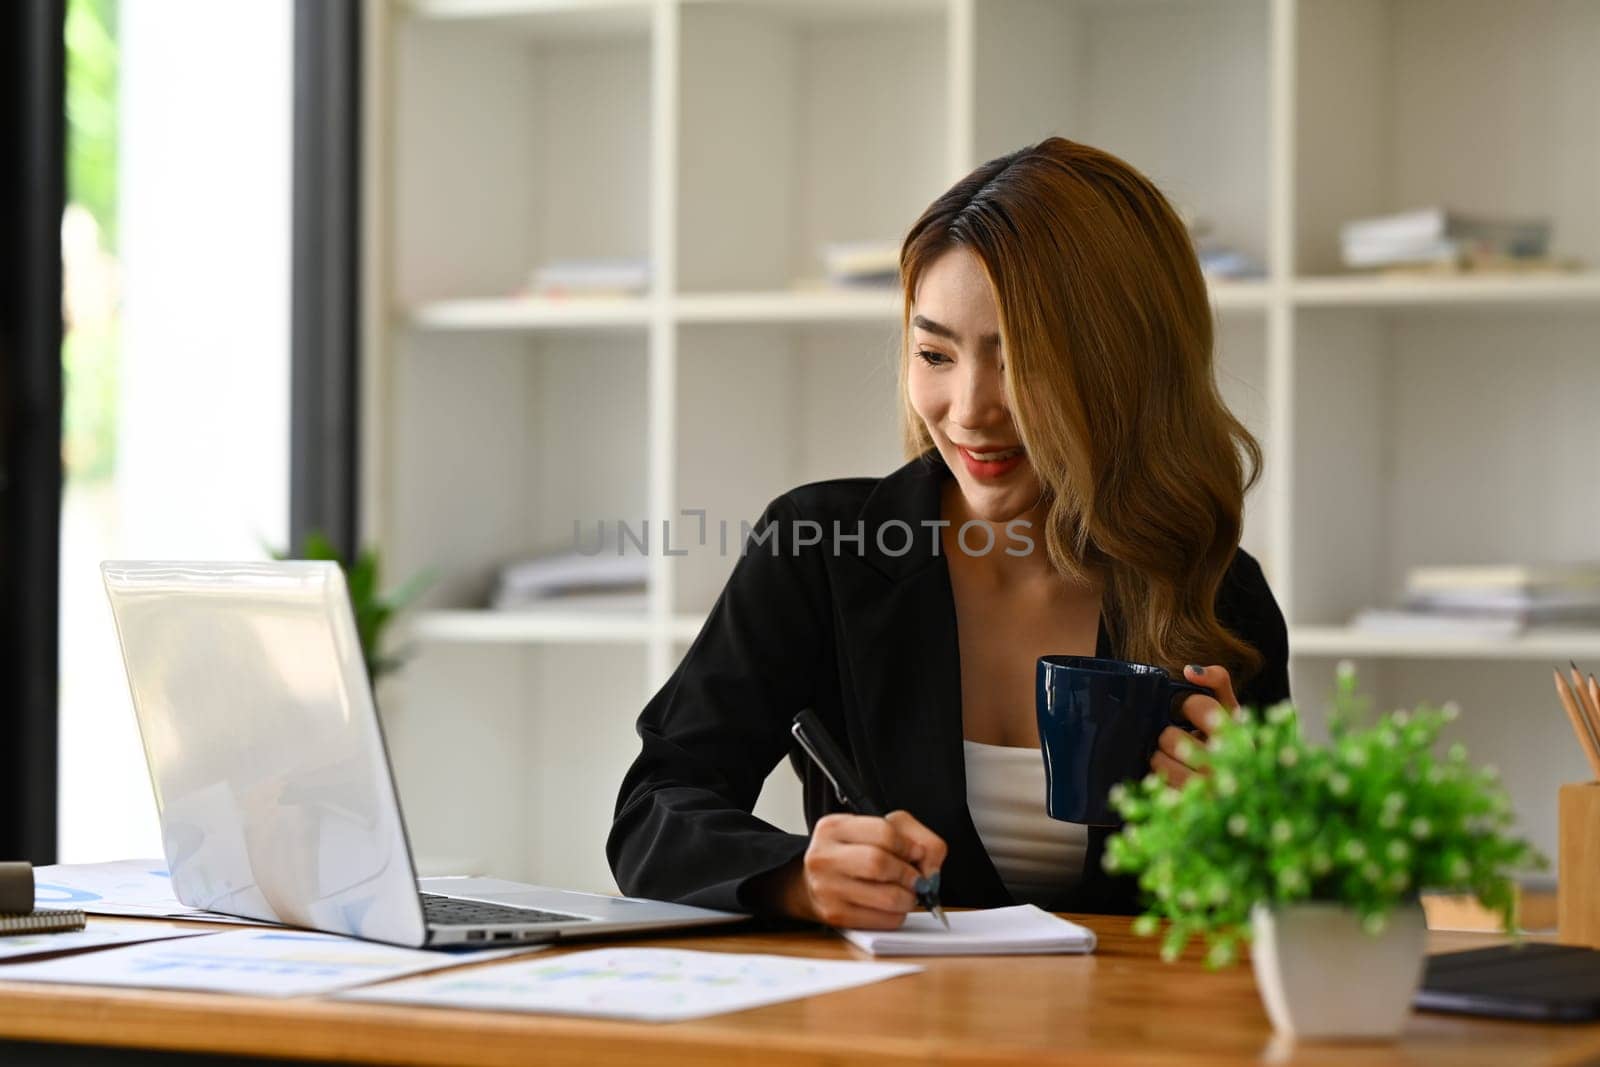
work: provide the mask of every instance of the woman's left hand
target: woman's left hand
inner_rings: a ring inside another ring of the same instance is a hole
[[[1193,760],[1193,748],[1203,744],[1218,721],[1217,717],[1233,711],[1237,705],[1228,671],[1220,666],[1189,665],[1184,672],[1184,680],[1211,689],[1216,695],[1216,699],[1199,694],[1188,695],[1181,706],[1181,714],[1197,727],[1199,734],[1191,734],[1176,726],[1167,726],[1158,737],[1158,750],[1151,758],[1151,769],[1174,788],[1180,787],[1194,774],[1207,772],[1184,759],[1185,752]]]

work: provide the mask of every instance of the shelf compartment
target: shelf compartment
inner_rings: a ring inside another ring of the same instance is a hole
[[[395,29],[393,139],[393,301],[400,306],[522,292],[536,268],[555,260],[646,259],[650,257],[651,36],[644,32],[549,39],[509,30],[493,17],[432,18],[398,20]],[[517,26],[552,27],[570,15],[583,19],[639,11],[648,15],[652,5],[569,5],[515,17]]]
[[[428,570],[438,575],[423,607],[441,607],[485,603],[498,565],[572,547],[575,524],[643,516],[648,497],[645,477],[648,363],[644,336],[594,332],[565,334],[449,333],[413,331],[397,335],[397,357],[391,368],[395,424],[393,472],[385,482],[388,567],[402,575]]]
[[[823,277],[820,249],[835,242],[898,241],[918,215],[954,178],[947,149],[947,22],[944,4],[910,3],[839,4],[749,3],[703,0],[681,6],[677,238],[677,286],[684,293],[781,290]]]
[[[1509,4],[1489,0],[1299,0],[1296,16],[1298,31],[1295,137],[1296,270],[1319,275],[1341,267],[1340,226],[1349,220],[1436,206],[1476,215],[1551,220],[1553,256],[1600,262],[1600,203],[1593,193],[1600,181],[1600,64],[1600,5],[1545,0]]]
[[[1209,0],[1181,3],[1075,3],[1058,0],[977,0],[974,19],[975,163],[987,160],[1057,134],[1109,151],[1145,173],[1173,204],[1210,222],[1215,239],[1267,264],[1269,5],[1263,0]]]
[[[714,602],[737,561],[742,522],[754,523],[767,503],[796,486],[830,478],[885,475],[903,464],[900,441],[897,367],[898,325],[886,319],[878,323],[700,324],[682,326],[678,332],[677,434],[674,497],[678,509],[702,509],[706,512],[707,544],[689,543],[687,555],[673,560],[675,610],[702,612]]]
[[[1402,593],[1408,572],[1416,566],[1581,560],[1592,556],[1597,506],[1584,489],[1592,483],[1600,431],[1590,409],[1600,372],[1593,355],[1600,303],[1554,315],[1532,305],[1502,308],[1497,314],[1460,314],[1453,308],[1315,307],[1295,314],[1293,521],[1294,568],[1290,617],[1302,623],[1343,623],[1366,606],[1393,603]]]

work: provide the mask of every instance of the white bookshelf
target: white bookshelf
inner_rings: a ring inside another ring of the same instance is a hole
[[[934,196],[980,161],[1056,132],[1120,153],[1268,269],[1262,280],[1214,282],[1220,387],[1266,449],[1266,475],[1248,502],[1245,545],[1261,558],[1291,625],[1295,695],[1316,710],[1339,659],[1353,658],[1380,704],[1456,698],[1466,710],[1457,731],[1479,757],[1497,762],[1535,841],[1554,849],[1554,783],[1586,775],[1549,690],[1551,662],[1600,662],[1600,634],[1561,631],[1504,642],[1376,638],[1346,626],[1357,609],[1390,601],[1410,565],[1593,557],[1599,523],[1600,273],[1387,278],[1340,272],[1336,233],[1344,218],[1428,205],[1552,218],[1558,253],[1600,265],[1600,3],[1451,0],[371,0],[363,525],[396,576],[431,566],[441,578],[408,629],[417,656],[383,697],[409,817],[425,854],[481,856],[498,873],[599,889],[610,885],[601,850],[618,779],[635,751],[632,721],[692,640],[733,561],[709,551],[653,559],[647,609],[630,614],[478,609],[497,564],[572,543],[572,519],[657,519],[698,507],[737,526],[787,487],[823,477],[884,473],[899,464],[893,360],[900,310],[894,293],[818,289],[822,243],[898,237]],[[653,286],[638,298],[552,300],[520,297],[530,272],[548,258],[647,257]],[[552,812],[517,810],[459,842],[442,808],[536,805],[562,782],[576,789]],[[761,810],[780,824],[799,824],[788,770],[781,766]]]

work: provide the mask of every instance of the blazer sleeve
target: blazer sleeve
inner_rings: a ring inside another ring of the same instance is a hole
[[[784,832],[751,814],[765,779],[789,750],[789,727],[796,713],[811,704],[817,672],[824,668],[827,640],[826,576],[820,558],[790,543],[799,511],[787,494],[770,503],[753,530],[773,530],[771,542],[749,541],[695,641],[666,684],[646,705],[636,724],[642,748],[622,782],[607,846],[608,861],[624,894],[727,910],[753,911],[745,889],[752,878],[779,868],[805,851],[809,838]]]

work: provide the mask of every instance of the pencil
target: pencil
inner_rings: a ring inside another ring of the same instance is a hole
[[[1600,781],[1600,747],[1592,733],[1586,715],[1579,710],[1577,699],[1558,669],[1554,667],[1553,674],[1559,697],[1594,775]]]
[[[1568,660],[1571,668],[1572,688],[1579,706],[1590,728],[1591,736],[1597,741],[1597,749],[1600,749],[1600,707],[1589,692],[1582,674],[1573,661]]]

